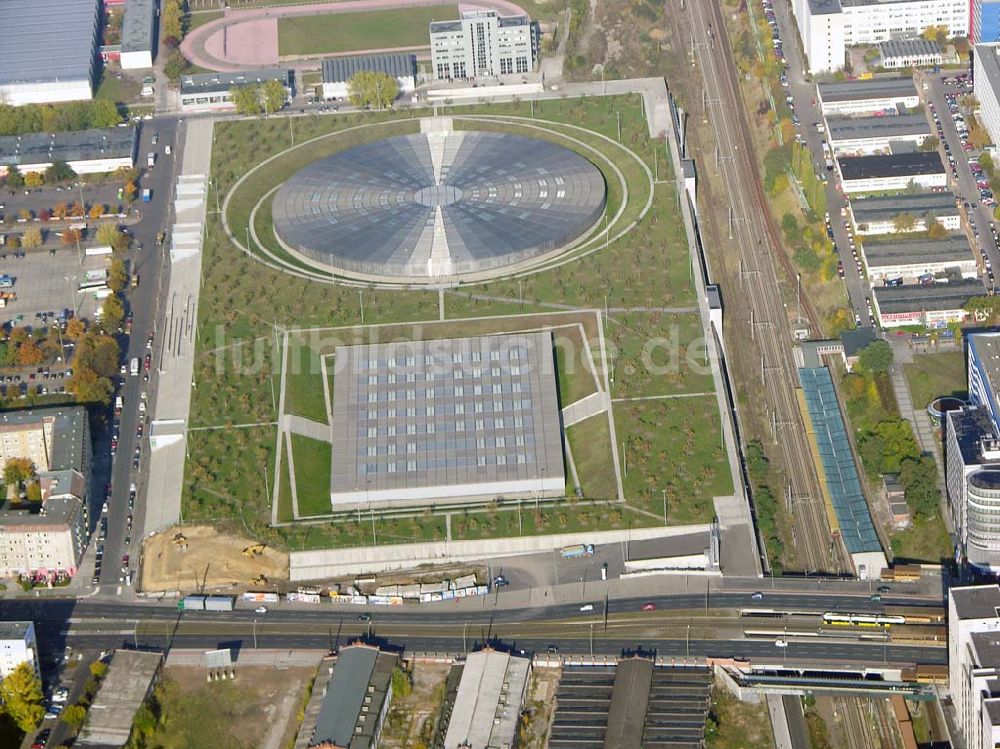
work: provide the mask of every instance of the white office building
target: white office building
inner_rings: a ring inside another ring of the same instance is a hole
[[[850,157],[837,157],[837,166],[840,173],[843,192],[849,194],[896,190],[902,191],[914,185],[927,189],[943,188],[947,185],[945,168],[938,151]]]
[[[864,114],[885,113],[897,114],[900,108],[908,109],[916,107],[921,102],[912,77],[876,77],[862,81],[826,82],[817,84],[817,90],[822,110],[824,115],[847,115],[852,116]]]
[[[957,728],[962,740],[961,744],[970,749],[992,749],[1000,743],[1000,586],[995,585],[950,588],[949,595],[948,630],[949,662],[949,687],[957,718]]]
[[[906,143],[918,148],[931,134],[931,127],[925,115],[920,113],[891,116],[850,118],[846,117],[832,117],[827,120],[827,134],[828,140],[836,155],[847,154],[866,155],[889,152],[893,146]]]
[[[915,221],[912,229],[904,227],[904,231],[926,231],[930,220],[936,221],[952,232],[957,232],[961,227],[961,216],[958,205],[953,195],[943,192],[921,192],[895,195],[878,195],[850,200],[850,213],[856,233],[860,235],[876,235],[897,233],[897,219],[902,215],[912,216]]]
[[[439,80],[460,80],[532,73],[536,55],[536,42],[532,24],[527,16],[501,16],[492,10],[463,12],[460,19],[452,21],[430,22],[430,30],[433,76]]]
[[[844,20],[840,0],[792,0],[793,14],[797,22],[807,61],[809,72],[820,73],[843,69],[845,60]]]
[[[974,85],[974,94],[980,105],[979,119],[988,132],[993,143],[1000,144],[1000,45],[994,44],[975,45],[973,59]]]
[[[844,67],[847,47],[859,45],[873,45],[892,40],[918,36],[929,27],[944,26],[949,37],[968,35],[970,23],[970,3],[966,0],[793,0],[792,8],[808,59],[809,71],[813,73],[836,71]]]
[[[914,282],[927,276],[940,276],[950,271],[964,278],[976,279],[978,271],[977,263],[966,237],[960,233],[939,240],[933,239],[898,241],[864,241],[861,250],[871,283],[878,284],[888,280],[901,278],[908,282]]]
[[[0,622],[0,679],[4,678],[20,665],[26,662],[31,663],[34,670],[38,674],[37,644],[33,622],[27,621]]]

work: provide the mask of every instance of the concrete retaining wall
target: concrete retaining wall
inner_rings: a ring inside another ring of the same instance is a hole
[[[293,552],[289,554],[290,580],[295,581],[323,579],[348,575],[369,574],[416,568],[422,565],[473,561],[557,550],[565,546],[582,543],[604,544],[673,537],[709,531],[709,525],[699,525],[545,535],[462,541],[447,541],[370,547]]]

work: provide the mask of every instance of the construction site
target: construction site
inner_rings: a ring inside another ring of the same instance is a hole
[[[262,585],[288,579],[288,558],[286,553],[213,528],[202,526],[187,526],[172,529],[149,538],[145,543],[141,574],[141,590],[148,592],[229,588],[235,586]]]

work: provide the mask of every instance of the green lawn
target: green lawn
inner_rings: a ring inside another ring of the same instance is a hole
[[[926,408],[937,396],[954,395],[963,398],[967,396],[967,377],[964,351],[959,350],[949,352],[918,355],[913,356],[913,364],[904,364],[903,369],[909,385],[912,401],[915,408]]]
[[[278,20],[279,55],[311,55],[384,48],[428,46],[428,26],[431,21],[458,19],[457,5],[443,4],[442,5],[370,12],[358,12],[284,18]]]
[[[626,501],[641,509],[662,515],[663,491],[667,492],[668,524],[710,522],[714,514],[713,497],[731,495],[733,488],[727,458],[721,445],[720,420],[714,395],[701,397],[620,403],[614,404],[615,420]]]
[[[896,563],[919,562],[933,564],[946,563],[953,558],[953,547],[944,522],[936,513],[932,518],[917,518],[908,530],[892,532],[891,543]]]
[[[321,361],[315,350],[296,336],[289,336],[288,370],[285,374],[286,394],[285,411],[322,423],[328,423],[322,376]]]
[[[107,100],[117,103],[129,103],[140,99],[141,85],[134,80],[125,76],[118,78],[112,70],[105,69],[101,76],[100,82],[94,98]]]
[[[573,456],[584,498],[616,500],[617,491],[607,415],[600,414],[591,417],[568,428],[566,433]],[[572,477],[567,464],[567,485],[572,486]]]
[[[299,512],[303,516],[326,514],[331,513],[330,486],[331,460],[331,444],[294,434],[291,437]]]
[[[198,27],[206,24],[210,22],[224,17],[224,11],[201,11],[197,12],[191,12],[188,17],[188,30],[190,31]]]
[[[614,362],[614,380],[612,391],[613,397],[634,397],[694,392],[714,392],[714,384],[710,368],[706,361],[707,350],[704,345],[703,331],[698,313],[677,314],[649,313],[613,314],[607,326],[609,339],[616,354]]]

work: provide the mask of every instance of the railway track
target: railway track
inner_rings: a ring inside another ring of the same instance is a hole
[[[774,260],[777,256],[786,273],[795,274],[781,246],[759,178],[753,154],[753,142],[746,119],[720,6],[714,1],[684,4],[691,12],[693,38],[709,102],[708,113],[719,152],[719,166],[734,216],[734,232],[745,277],[742,288],[746,295],[731,294],[735,306],[743,307],[734,318],[745,322],[761,353],[760,370],[761,384],[775,427],[776,436],[789,480],[789,496],[795,545],[807,570],[839,572],[851,567],[842,543],[834,546],[795,391],[796,373],[791,348],[790,321],[783,301]],[[806,299],[803,308],[814,330],[818,329],[815,311]]]

